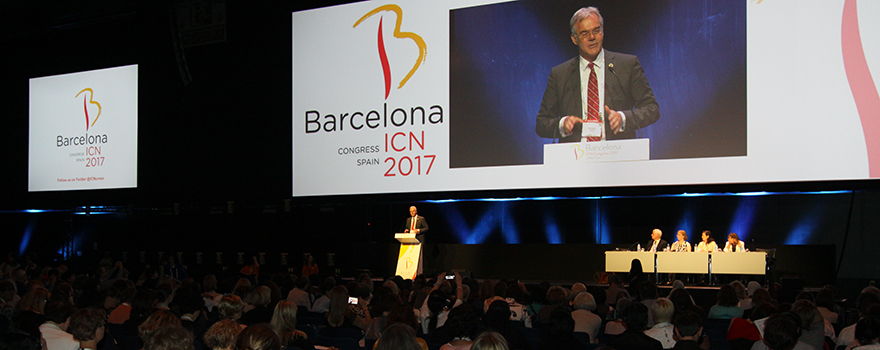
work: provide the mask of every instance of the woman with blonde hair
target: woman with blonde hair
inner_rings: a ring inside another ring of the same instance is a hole
[[[297,317],[296,319],[297,307],[293,301],[281,300],[276,306],[270,323],[273,328],[280,336],[282,343],[285,347],[295,347],[304,350],[311,350],[315,349],[305,333],[296,329]]]
[[[248,327],[242,331],[239,335],[235,345],[235,350],[282,350],[282,344],[279,336],[272,328],[269,324],[262,323],[264,324],[258,324]]]
[[[682,230],[677,230],[677,240],[673,244],[671,250],[675,252],[688,252],[692,251],[690,242],[688,242],[688,237],[686,231]]]
[[[509,347],[504,337],[500,334],[496,332],[489,331],[485,332],[478,336],[471,346],[470,350],[509,350]]]

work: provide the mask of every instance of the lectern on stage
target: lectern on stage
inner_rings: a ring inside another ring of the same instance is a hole
[[[415,233],[398,233],[394,236],[401,244],[397,263],[396,274],[405,279],[412,279],[414,280],[417,275],[422,273],[421,241],[417,238]]]

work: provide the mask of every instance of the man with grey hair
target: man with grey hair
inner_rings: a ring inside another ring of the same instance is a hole
[[[592,343],[598,343],[598,334],[602,324],[602,318],[592,312],[596,309],[596,302],[592,294],[588,292],[579,292],[574,298],[571,303],[573,308],[571,314],[575,324],[574,332],[579,332],[588,333]]]
[[[554,67],[551,71],[536,121],[536,132],[540,137],[557,138],[562,142],[600,141],[637,138],[636,131],[657,121],[660,116],[659,107],[643,70],[636,56],[603,50],[604,30],[604,20],[596,7],[587,7],[576,11],[570,20],[571,40],[578,48],[579,56]]]
[[[428,226],[424,217],[418,215],[417,209],[414,205],[409,208],[410,215],[407,219],[404,225],[403,232],[408,233],[415,233],[421,242],[424,233],[428,231]]]

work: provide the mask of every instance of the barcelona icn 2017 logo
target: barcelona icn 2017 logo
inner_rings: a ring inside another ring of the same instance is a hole
[[[92,88],[85,88],[78,92],[74,98],[78,98],[82,95],[83,107],[83,112],[86,124],[85,133],[81,135],[69,136],[57,135],[56,140],[56,147],[85,146],[85,151],[82,153],[75,153],[71,155],[80,156],[88,156],[88,158],[78,158],[77,161],[86,161],[86,167],[94,167],[103,165],[104,161],[102,154],[102,145],[108,143],[108,136],[105,134],[90,134],[89,131],[97,122],[101,116],[102,108],[101,104],[95,100],[95,94]]]
[[[323,115],[317,110],[305,110],[305,133],[329,132],[342,131],[346,129],[353,131],[362,130],[365,125],[368,129],[385,128],[389,127],[389,123],[395,127],[401,127],[408,124],[413,125],[420,121],[421,125],[432,124],[439,124],[443,122],[443,107],[438,104],[427,108],[422,106],[413,106],[409,108],[392,108],[389,115],[389,106],[385,102],[382,107],[365,112],[357,111],[350,113],[327,114]],[[403,20],[403,10],[397,4],[388,4],[376,8],[365,14],[352,25],[354,30],[365,21],[375,15],[386,12],[390,12],[396,15],[396,19],[393,34],[394,38],[411,40],[415,43],[419,51],[418,57],[404,78],[399,82],[397,89],[403,88],[425,61],[427,57],[427,45],[421,36],[415,33],[401,31]],[[385,47],[385,40],[383,34],[383,24],[384,16],[380,16],[378,25],[377,46],[384,77],[384,96],[387,101],[391,91],[391,67]]]

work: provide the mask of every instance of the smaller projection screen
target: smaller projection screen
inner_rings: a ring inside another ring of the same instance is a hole
[[[880,37],[871,33],[880,33],[880,2],[847,0],[765,1],[624,0],[418,1],[401,0],[393,3],[368,1],[292,13],[292,80],[293,196],[449,191],[845,180],[880,178],[880,100],[875,83],[880,76]],[[555,126],[564,118],[587,110],[586,75],[577,76],[579,50],[568,23],[579,7],[595,5],[604,16],[604,29],[584,32],[581,40],[603,38],[604,63],[597,58],[599,100],[611,109],[598,108],[610,117],[615,111],[629,116],[619,137],[600,126],[584,126],[582,137],[570,143]],[[598,143],[588,142],[588,132],[603,136]],[[645,99],[646,85],[650,86],[653,102]],[[660,113],[640,114],[653,107]]]
[[[29,79],[29,120],[28,191],[52,191],[127,188],[137,188],[138,102],[138,65],[131,65],[111,68]]]

